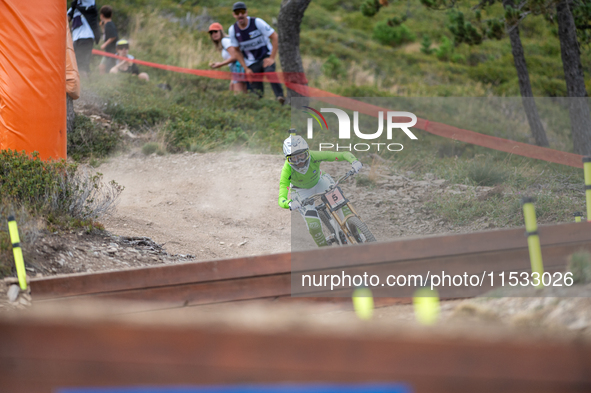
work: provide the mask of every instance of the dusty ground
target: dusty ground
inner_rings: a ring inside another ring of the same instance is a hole
[[[88,234],[82,231],[66,233],[44,233],[32,248],[26,249],[27,272],[31,277],[122,269],[170,263],[230,258],[292,251],[292,246],[298,244],[297,250],[315,247],[299,213],[280,208],[277,204],[278,194],[278,181],[283,162],[282,155],[260,155],[230,152],[198,154],[194,153],[160,156],[145,156],[137,149],[111,158],[97,168],[106,181],[114,180],[125,187],[115,212],[100,219],[107,231]],[[364,166],[360,174],[377,179],[376,187],[358,187],[354,178],[342,184],[342,188],[379,242],[419,235],[480,230],[489,226],[483,221],[474,223],[470,226],[454,228],[422,208],[423,201],[433,193],[449,192],[458,193],[457,187],[446,185],[444,180],[428,176],[426,180],[413,179],[412,174],[396,174],[384,163],[373,162]],[[347,163],[325,163],[323,169],[336,178],[351,168]],[[5,298],[0,300],[0,308],[10,308]],[[486,193],[489,188],[477,188],[477,193]]]
[[[201,154],[188,153],[176,155],[146,157],[136,152],[112,159],[98,168],[107,181],[113,179],[125,187],[117,210],[113,215],[102,220],[108,232],[123,236],[146,236],[163,245],[169,253],[195,255],[198,260],[287,252],[291,250],[292,236],[303,236],[306,247],[314,247],[305,231],[301,233],[303,221],[299,215],[280,208],[277,204],[278,194],[278,181],[283,162],[281,155],[257,155],[242,153],[225,152]],[[407,236],[452,232],[468,232],[488,227],[485,222],[475,223],[469,227],[455,228],[422,210],[422,200],[434,192],[459,192],[447,187],[444,181],[431,177],[427,180],[416,180],[401,174],[393,174],[386,164],[376,165],[376,169],[367,164],[360,174],[371,174],[379,180],[376,188],[357,187],[354,181],[348,181],[342,188],[380,242]],[[349,169],[349,164],[325,163],[322,168],[336,178]],[[476,192],[486,192],[491,188],[481,187]]]
[[[277,183],[282,163],[279,156],[252,155],[228,152],[209,154],[189,154],[147,157],[139,155],[125,156],[114,159],[98,168],[107,179],[113,179],[125,187],[117,212],[103,220],[107,231],[119,235],[148,236],[172,253],[191,254],[202,260],[290,251],[290,213],[277,206]]]

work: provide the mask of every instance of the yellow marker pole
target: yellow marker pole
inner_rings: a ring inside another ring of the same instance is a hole
[[[525,197],[522,200],[523,212],[525,220],[526,231],[532,272],[537,272],[539,275],[539,284],[537,288],[543,288],[542,277],[543,273],[544,273],[541,248],[537,226],[535,208],[533,203],[535,198]]]
[[[575,212],[576,213],[573,213],[574,218],[575,216],[575,222],[580,223],[582,219],[583,213],[581,212]]]
[[[591,156],[583,157],[584,174],[585,184],[586,198],[587,216],[587,220],[591,223]]]
[[[356,313],[359,318],[364,320],[368,320],[372,317],[374,308],[374,304],[373,297],[371,290],[367,288],[358,288],[354,290],[352,298],[354,309]]]
[[[424,325],[432,325],[436,323],[439,318],[440,312],[440,302],[438,292],[434,289],[432,290],[429,286],[425,286],[416,290],[414,294],[413,301],[415,316],[418,322]]]
[[[17,223],[14,216],[8,216],[8,225],[10,237],[11,239],[16,268],[18,278],[20,287],[23,291],[27,289],[26,274],[23,255],[22,250],[20,246],[20,240],[18,230]]]

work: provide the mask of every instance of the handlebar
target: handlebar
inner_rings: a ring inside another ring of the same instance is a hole
[[[341,177],[332,185],[326,190],[322,192],[315,194],[312,195],[306,198],[301,202],[303,207],[304,206],[314,204],[315,201],[318,197],[323,195],[332,190],[338,186],[340,182],[345,180],[356,173],[353,169],[349,171],[346,174]]]

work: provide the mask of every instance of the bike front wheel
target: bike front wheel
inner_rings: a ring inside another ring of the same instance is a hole
[[[376,239],[369,229],[366,224],[361,221],[358,217],[352,217],[347,220],[347,224],[353,236],[356,240],[359,243],[376,242]]]

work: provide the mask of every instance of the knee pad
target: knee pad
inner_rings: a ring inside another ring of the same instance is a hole
[[[325,236],[322,230],[321,221],[318,214],[317,210],[310,210],[305,212],[305,220],[310,234],[315,242],[318,246],[322,246],[327,245]]]

